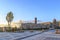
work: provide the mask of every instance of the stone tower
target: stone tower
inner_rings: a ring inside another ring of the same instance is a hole
[[[35,17],[35,24],[37,24],[37,17]]]
[[[57,23],[56,19],[53,19],[53,27],[56,28],[57,27]]]
[[[56,19],[53,19],[53,24],[56,25]]]

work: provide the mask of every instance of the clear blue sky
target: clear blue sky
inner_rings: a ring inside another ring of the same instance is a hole
[[[9,11],[12,11],[14,15],[14,20],[12,21],[23,20],[33,20],[35,16],[36,17],[39,18],[37,19],[45,22],[46,21],[51,21],[55,18],[58,20],[60,20],[60,0],[0,0],[0,21],[1,23],[5,23],[6,21],[5,17]]]

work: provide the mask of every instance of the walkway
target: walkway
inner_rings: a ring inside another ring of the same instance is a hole
[[[41,34],[40,34],[27,38],[21,40],[60,40],[60,34],[55,34],[55,30],[50,30]]]
[[[46,30],[35,34],[29,35],[21,38],[15,39],[13,40],[20,40],[24,39],[35,36],[36,35],[38,35],[48,31],[49,30]]]

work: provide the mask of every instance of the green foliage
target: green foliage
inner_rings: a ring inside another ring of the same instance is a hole
[[[60,27],[55,27],[55,29],[60,29]]]
[[[11,27],[11,23],[14,17],[12,12],[8,12],[7,17],[6,15],[6,19],[8,23],[8,27]]]
[[[40,30],[44,29],[45,30],[50,29],[48,28],[36,28],[32,29],[21,29],[24,30]]]
[[[9,12],[6,17],[6,19],[9,23],[10,22],[12,21],[14,17],[12,12]]]
[[[3,30],[0,30],[0,32],[3,32]]]
[[[14,31],[17,31],[17,27],[14,27]]]

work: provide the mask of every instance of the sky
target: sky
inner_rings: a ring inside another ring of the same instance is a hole
[[[35,17],[37,17],[37,19],[43,22],[45,22],[52,21],[54,18],[59,21],[60,19],[60,0],[0,0],[0,24],[5,23],[7,23],[6,18],[7,13],[11,11],[12,11],[14,15],[14,19],[13,20],[14,22],[20,20],[34,20]]]

